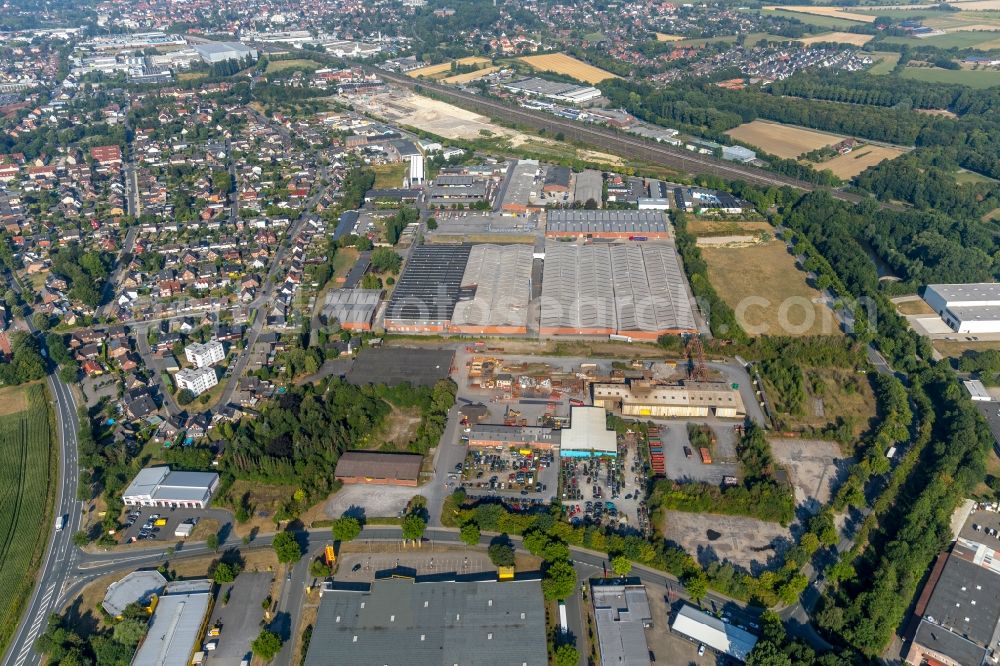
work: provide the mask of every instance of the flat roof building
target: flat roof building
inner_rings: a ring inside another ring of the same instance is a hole
[[[471,250],[471,245],[421,245],[413,249],[393,292],[385,314],[385,329],[392,332],[445,333],[450,325]]]
[[[185,347],[185,356],[188,362],[192,364],[195,368],[202,368],[209,367],[223,360],[225,356],[223,345],[218,340],[212,340],[206,343],[193,343]]]
[[[212,581],[208,580],[170,582],[159,598],[145,637],[139,646],[131,662],[131,666],[189,666],[199,646],[212,605]]]
[[[993,333],[1000,332],[1000,283],[972,283],[968,284],[937,284],[929,285],[925,288],[924,299],[949,327],[959,333]]]
[[[550,238],[595,238],[629,240],[667,240],[670,236],[665,213],[655,210],[584,210],[558,209],[548,211],[545,235]]]
[[[562,428],[561,434],[560,455],[566,457],[617,456],[617,436],[615,431],[607,429],[607,419],[605,410],[601,407],[575,406],[571,408],[570,428]]]
[[[685,603],[675,617],[671,629],[694,641],[705,645],[717,652],[745,662],[757,641],[756,636],[716,617]]]
[[[391,578],[352,586],[348,589],[324,589],[304,666],[326,666],[330,664],[357,664],[395,666],[418,664],[422,666],[544,666],[548,663],[545,629],[545,612],[540,583],[536,580],[518,580],[501,582],[463,581],[419,582]]]
[[[257,58],[257,50],[247,46],[239,42],[209,42],[195,45],[193,47],[205,62],[211,64],[222,62],[226,60],[240,60],[249,57]]]
[[[595,204],[597,208],[601,208],[603,203],[603,174],[596,170],[588,169],[576,174],[573,191],[573,203],[586,204],[591,201]]]
[[[665,334],[696,333],[697,329],[684,275],[675,248],[667,243],[604,245],[578,245],[550,240],[546,243],[539,331],[541,335],[604,335],[617,334],[642,339],[654,340]]]
[[[624,666],[648,666],[650,662],[648,646],[645,635],[645,628],[651,626],[652,617],[645,587],[636,581],[630,582],[606,581],[602,579],[591,579],[591,591],[602,663]]]
[[[508,169],[506,179],[501,186],[501,191],[499,211],[508,215],[525,215],[531,207],[531,199],[540,193],[540,163],[536,160],[519,160],[514,163],[512,167]]]
[[[549,99],[577,104],[601,97],[601,91],[591,86],[582,86],[574,84],[552,81],[536,77],[531,77],[504,84],[503,87],[511,91],[527,95],[543,97]]]
[[[985,536],[985,530],[1000,528],[1000,518],[994,511],[973,511],[969,514],[949,552],[940,554],[914,607],[914,616],[919,619],[905,662],[913,664],[943,664],[949,666],[960,666],[996,663],[1000,653],[998,646],[1000,639],[1000,552],[995,547],[995,539]]]
[[[347,451],[342,454],[337,463],[334,477],[344,483],[361,483],[365,484],[417,486],[423,458],[416,454],[401,454],[370,451]]]
[[[212,495],[219,485],[219,475],[214,472],[173,471],[167,466],[143,468],[124,491],[122,496],[125,506],[175,507],[190,508],[207,508]]]
[[[591,386],[594,405],[603,407],[609,410],[620,410],[624,416],[650,417],[694,417],[745,418],[746,410],[739,390],[724,382],[703,382],[689,381],[668,385],[645,381],[631,381],[624,383],[596,383]]]
[[[532,288],[533,248],[527,245],[507,245],[482,244],[472,246],[461,284],[457,303],[454,309],[450,329],[455,332],[477,334],[523,334],[527,332],[528,309]]]
[[[477,424],[472,426],[469,435],[469,447],[518,447],[547,449],[559,448],[561,441],[561,431],[556,429],[533,426],[513,426],[493,424]]]
[[[218,380],[215,369],[211,367],[202,367],[198,368],[186,368],[182,369],[175,374],[175,379],[178,389],[185,389],[189,390],[196,396],[202,394],[218,384]]]
[[[543,186],[543,192],[549,193],[564,192],[569,192],[572,173],[569,167],[553,165],[546,168]]]
[[[162,592],[166,584],[166,578],[156,570],[139,570],[128,574],[119,580],[114,582],[109,585],[101,606],[113,617],[121,617],[127,607],[133,603],[137,603],[145,607],[150,606],[152,600]]]
[[[383,293],[381,289],[337,289],[327,292],[322,312],[327,322],[337,321],[343,329],[350,331],[370,331],[377,310]]]

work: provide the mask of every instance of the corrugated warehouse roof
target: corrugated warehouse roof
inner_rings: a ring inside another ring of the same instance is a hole
[[[547,212],[546,233],[550,235],[608,234],[615,233],[625,236],[632,235],[641,236],[645,234],[668,234],[666,217],[662,212],[653,210],[584,210],[558,209]]]
[[[371,322],[380,301],[382,293],[382,289],[337,289],[327,292],[323,309],[323,313],[329,322],[335,319],[342,324],[366,324]]]
[[[370,591],[330,590],[324,592],[305,662],[306,666],[325,666],[329,664],[363,664],[401,666],[410,664],[452,666],[545,666],[547,662],[544,608],[539,581],[481,582],[421,582],[387,579],[374,582]]]
[[[504,245],[485,244],[472,246],[461,285],[463,290],[474,290],[472,297],[467,300],[460,299],[455,307],[452,319],[454,325],[491,326],[526,326],[531,292],[531,279],[533,256],[532,247],[525,245]]]
[[[128,605],[138,602],[145,602],[151,599],[152,595],[160,593],[166,584],[166,579],[156,570],[141,570],[130,573],[121,579],[112,583],[108,588],[102,603],[103,608],[111,615],[116,617],[122,614]]]
[[[558,242],[547,242],[545,248],[545,260],[543,268],[542,297],[540,320],[540,328],[583,329],[618,329],[614,305],[611,259],[609,246],[603,245],[581,246]]]
[[[383,453],[368,451],[347,451],[341,455],[336,467],[335,476],[339,478],[360,478],[410,480],[418,479],[422,463],[422,456],[415,454],[405,454]]]
[[[611,247],[615,300],[619,331],[695,330],[696,324],[685,284],[686,280],[673,245],[665,244],[644,244],[639,246],[633,245],[617,245]]]
[[[678,613],[673,623],[672,629],[712,648],[718,652],[724,653],[745,662],[757,641],[756,636],[727,623],[714,616],[701,611],[692,606],[684,605]]]
[[[145,638],[139,647],[132,661],[132,666],[188,666],[194,652],[200,641],[202,628],[211,603],[211,582],[208,587],[185,593],[169,593],[160,597],[153,615]]]

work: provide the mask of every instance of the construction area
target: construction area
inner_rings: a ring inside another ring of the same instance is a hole
[[[663,334],[697,333],[698,329],[686,279],[674,246],[669,243],[616,244],[573,244],[550,240],[546,242],[539,335],[616,335],[628,339],[655,340]]]

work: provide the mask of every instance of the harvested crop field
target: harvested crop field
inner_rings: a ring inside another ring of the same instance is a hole
[[[501,68],[497,66],[490,66],[471,72],[451,76],[441,79],[442,83],[453,84],[459,84],[466,83],[477,80],[487,75],[500,70]]]
[[[686,38],[683,36],[673,35],[662,33],[655,33],[658,42],[670,42],[681,41]]]
[[[518,59],[538,71],[547,71],[565,75],[590,84],[595,84],[610,78],[620,78],[611,73],[588,64],[566,54],[551,54],[523,57]]]
[[[883,146],[865,145],[846,154],[838,156],[825,162],[813,164],[817,170],[829,169],[838,177],[845,180],[852,178],[872,166],[876,165],[885,160],[893,160],[906,152],[902,149]]]
[[[812,130],[760,120],[755,120],[729,130],[725,134],[775,156],[788,159],[796,158],[802,154],[820,148],[838,143],[845,137]]]
[[[875,16],[846,11],[840,7],[835,7],[813,6],[770,6],[763,8],[767,10],[783,10],[792,12],[822,16],[833,17],[853,21],[868,23],[873,23],[876,18]]]
[[[739,323],[750,335],[841,335],[835,316],[824,302],[814,302],[821,297],[821,293],[807,284],[805,273],[799,270],[793,257],[788,253],[784,241],[773,241],[737,248],[721,247],[703,247],[700,252],[708,265],[709,280],[722,299],[735,310]]]
[[[428,66],[413,70],[407,72],[407,76],[414,78],[424,77],[435,78],[448,73],[451,69],[452,62],[446,62]],[[490,62],[488,58],[477,56],[470,56],[454,61],[459,65],[478,65]]]
[[[840,32],[831,32],[807,37],[796,40],[805,45],[817,43],[840,43],[858,46],[863,46],[873,39],[873,36],[864,34]]]

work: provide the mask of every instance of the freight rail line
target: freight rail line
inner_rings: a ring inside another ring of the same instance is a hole
[[[487,98],[437,84],[415,79],[380,69],[365,67],[369,71],[388,81],[411,89],[422,88],[479,112],[512,122],[521,122],[546,131],[562,132],[566,137],[588,143],[596,147],[655,161],[664,166],[689,173],[713,175],[734,180],[743,180],[753,184],[778,187],[787,186],[802,190],[828,189],[817,185],[757,168],[737,165],[717,158],[692,154],[685,150],[674,149],[648,140],[626,136],[605,128],[560,119],[545,113],[509,106]],[[830,188],[831,197],[855,203],[865,199],[860,195]]]

